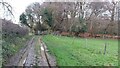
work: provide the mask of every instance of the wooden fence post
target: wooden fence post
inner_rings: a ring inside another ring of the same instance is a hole
[[[105,42],[104,53],[105,56],[106,52],[107,44]]]
[[[87,37],[86,40],[86,44],[85,42],[86,45],[86,49],[87,47]]]

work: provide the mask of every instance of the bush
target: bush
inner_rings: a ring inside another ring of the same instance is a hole
[[[2,22],[0,22],[0,25],[2,23],[2,53],[3,59],[2,57],[3,61],[2,59],[3,64],[5,64],[11,56],[12,56],[20,50],[23,46],[23,44],[24,46],[26,42],[30,37],[28,35],[28,29],[26,28],[20,27],[19,25],[15,24],[10,21],[5,20],[1,19],[0,19]]]

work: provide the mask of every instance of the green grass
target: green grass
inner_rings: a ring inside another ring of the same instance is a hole
[[[40,45],[39,40],[39,36],[35,36],[35,52],[37,57],[41,56],[40,55]]]
[[[39,59],[41,54],[40,53],[40,49],[41,51],[40,47],[39,38],[39,36],[35,36],[35,48],[36,60],[38,63],[39,60],[37,59]],[[37,62],[36,65],[37,66],[38,66],[38,64]],[[35,67],[37,68],[39,67],[37,67]]]
[[[35,48],[36,52],[35,50],[37,56],[40,55],[40,44],[38,40],[39,38],[39,36],[35,36]]]
[[[82,38],[76,38],[61,36],[46,35],[42,37],[43,41],[47,44],[48,48],[49,49],[51,54],[53,54],[56,58],[56,59],[58,66],[111,66],[109,65],[113,66],[117,66],[118,64],[118,41],[116,40],[112,40],[96,39],[87,39],[87,42],[86,39]],[[108,42],[106,55],[102,54],[104,53],[104,44]]]

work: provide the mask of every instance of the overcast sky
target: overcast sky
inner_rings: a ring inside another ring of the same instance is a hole
[[[13,19],[14,23],[18,23],[19,21],[19,17],[22,12],[24,12],[27,6],[34,2],[40,2],[41,3],[45,1],[46,0],[2,0],[7,2],[10,3],[13,8],[13,13],[15,17],[15,19]],[[60,0],[47,0],[50,1],[60,1]],[[2,17],[2,14],[0,11],[0,16],[1,14],[2,18],[4,16],[6,15],[4,15]],[[61,1],[65,1],[66,0],[62,0]],[[73,1],[75,0],[71,0],[69,1]],[[97,1],[99,0],[95,0]],[[68,1],[69,0],[67,0],[67,1]],[[100,1],[101,1],[102,0],[100,0]],[[111,0],[109,0],[109,1],[110,1]],[[116,1],[117,0],[115,0],[115,1]]]
[[[22,12],[24,12],[27,6],[34,2],[40,2],[40,3],[44,1],[42,0],[2,0],[8,2],[13,8],[13,13],[15,17],[15,19],[13,19],[14,23],[18,23],[19,21],[19,17]],[[3,13],[0,13],[0,15],[1,14]],[[4,14],[3,16],[5,16]],[[1,15],[1,16],[2,16],[3,15]],[[10,18],[9,17],[9,19],[10,19]]]

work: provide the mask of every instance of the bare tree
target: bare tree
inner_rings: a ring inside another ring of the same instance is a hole
[[[1,11],[3,9],[4,11],[5,12],[3,13],[8,12],[13,16],[14,16],[12,12],[12,7],[9,3],[2,0],[0,2],[0,6],[4,8],[2,8],[1,7]],[[6,9],[7,11],[5,11]]]

